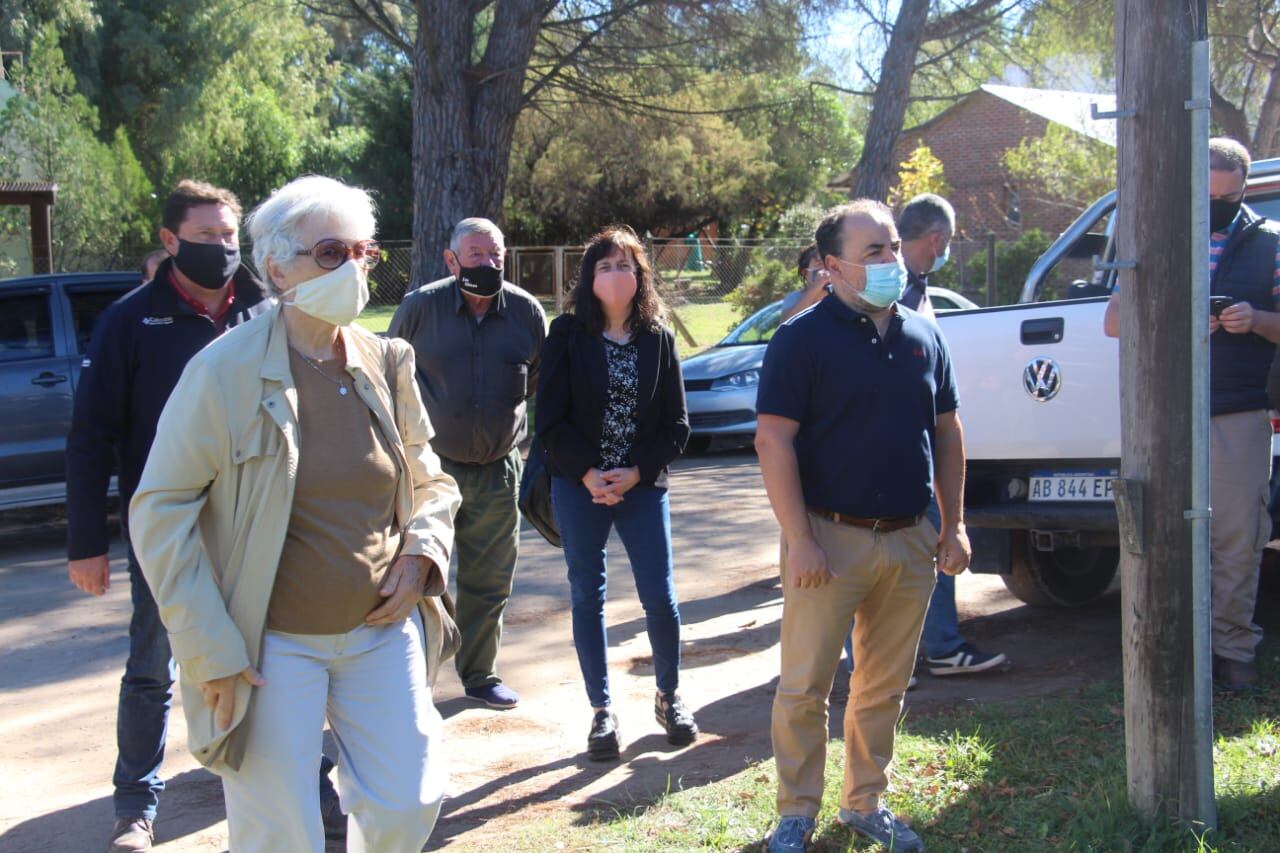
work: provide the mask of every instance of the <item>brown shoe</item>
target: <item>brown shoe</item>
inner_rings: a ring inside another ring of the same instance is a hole
[[[138,817],[125,817],[116,819],[107,853],[134,853],[151,850],[154,842],[153,822],[149,819]]]
[[[1218,687],[1230,692],[1248,691],[1256,687],[1259,679],[1255,662],[1251,661],[1237,661],[1215,656],[1213,660],[1213,674],[1214,680]]]

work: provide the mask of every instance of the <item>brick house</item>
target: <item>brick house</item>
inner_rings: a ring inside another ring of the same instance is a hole
[[[927,122],[903,132],[895,148],[894,163],[905,161],[922,142],[944,166],[944,176],[950,188],[949,199],[956,209],[958,232],[976,240],[991,230],[1000,240],[1015,239],[1023,229],[1038,228],[1053,235],[1061,232],[1080,212],[1035,198],[1039,194],[1013,185],[1001,164],[1004,153],[1026,139],[1042,137],[1051,122],[1115,146],[1115,121],[1091,118],[1090,103],[1098,104],[1098,110],[1115,110],[1115,94],[1098,94],[985,84]],[[853,173],[847,173],[829,186],[847,193],[853,184]]]

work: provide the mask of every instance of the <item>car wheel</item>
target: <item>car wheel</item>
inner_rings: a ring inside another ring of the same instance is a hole
[[[702,454],[708,451],[712,438],[704,436],[693,436],[688,439],[685,450],[685,454]]]
[[[1118,569],[1119,551],[1117,547],[1099,546],[1076,548],[1061,548],[1048,552],[1035,550],[1026,532],[1016,532],[1011,543],[1011,572],[1001,576],[1007,589],[1027,605],[1049,607],[1077,607],[1095,600],[1105,593],[1110,586]]]

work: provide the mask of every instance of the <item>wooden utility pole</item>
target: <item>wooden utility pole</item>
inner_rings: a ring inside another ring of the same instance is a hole
[[[1201,452],[1207,470],[1207,449],[1194,447],[1197,418],[1208,419],[1193,402],[1193,334],[1207,336],[1207,307],[1192,299],[1192,271],[1207,263],[1207,226],[1193,191],[1193,157],[1204,155],[1206,142],[1194,142],[1192,118],[1204,105],[1193,101],[1192,43],[1207,38],[1203,2],[1172,3],[1167,0],[1116,0],[1118,91],[1118,211],[1116,239],[1121,297],[1120,389],[1123,442],[1122,486],[1117,503],[1122,522],[1121,552],[1126,741],[1130,801],[1147,816],[1169,816],[1205,828],[1216,824],[1212,787],[1211,712],[1207,628],[1207,507],[1196,507],[1192,487],[1192,459]],[[1193,573],[1195,546],[1203,547],[1202,561]],[[1196,124],[1207,138],[1207,121]],[[1203,405],[1206,385],[1196,395]],[[1193,523],[1201,522],[1193,544]]]

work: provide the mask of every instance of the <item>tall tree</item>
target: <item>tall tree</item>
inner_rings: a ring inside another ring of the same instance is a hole
[[[862,151],[856,169],[857,177],[851,192],[851,197],[883,199],[887,197],[895,173],[894,150],[903,126],[917,53],[924,38],[930,0],[902,0],[882,62]]]
[[[501,216],[517,119],[529,105],[559,98],[606,99],[621,107],[645,108],[650,80],[668,80],[677,70],[706,70],[726,61],[723,45],[752,44],[751,56],[767,56],[780,45],[794,48],[799,22],[794,12],[802,0],[533,0],[299,0],[373,29],[411,60],[413,69],[412,128],[414,221],[412,279],[419,282],[441,271],[440,252],[455,221],[467,215]],[[664,63],[636,54],[639,47],[662,48],[677,60]],[[636,84],[617,89],[601,89],[604,77]],[[781,30],[792,33],[789,39],[770,38]]]
[[[52,218],[55,270],[98,269],[116,259],[111,256],[123,246],[136,245],[145,238],[150,224],[144,214],[152,189],[122,130],[103,141],[98,138],[99,113],[78,90],[59,46],[55,23],[47,23],[38,29],[29,45],[28,59],[12,75],[18,92],[0,109],[0,180],[33,179],[58,183],[59,190]],[[26,237],[26,211],[12,208],[0,213],[0,232]]]
[[[856,177],[850,196],[886,199],[896,173],[894,150],[903,127],[911,95],[914,76],[922,64],[935,65],[969,49],[1022,4],[1024,0],[959,0],[949,3],[944,0],[900,0],[894,21],[889,22],[886,3],[875,4],[870,0],[854,0],[854,5],[869,21],[872,27],[888,36],[878,74],[862,69],[872,86],[870,115],[861,155],[855,169]],[[928,42],[938,42],[940,49],[921,58],[921,48]]]
[[[1211,99],[1213,120],[1224,132],[1247,145],[1255,157],[1280,156],[1280,5],[1252,0],[1219,0],[1211,5],[1210,34],[1213,45]]]

